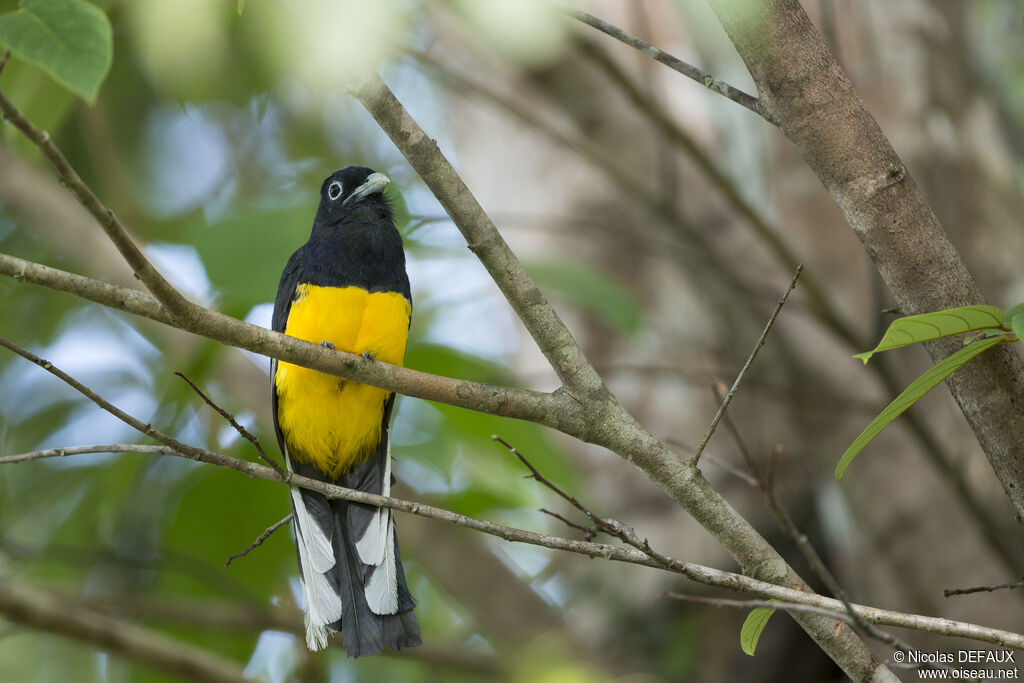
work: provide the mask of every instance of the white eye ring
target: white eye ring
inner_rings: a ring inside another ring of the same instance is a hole
[[[333,181],[329,186],[328,191],[328,195],[331,200],[336,200],[342,195],[343,191],[342,184],[338,181]]]

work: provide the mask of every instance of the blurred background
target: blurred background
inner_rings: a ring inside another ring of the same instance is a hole
[[[115,63],[92,107],[16,58],[5,67],[0,86],[35,123],[49,131],[93,190],[124,220],[160,269],[190,297],[223,312],[268,327],[277,281],[288,255],[307,238],[323,177],[355,163],[387,173],[408,256],[415,306],[406,366],[455,377],[551,391],[554,375],[439,205],[365,111],[339,89],[347,75],[372,64],[450,158],[627,409],[681,453],[692,452],[718,406],[713,380],[732,382],[800,261],[806,273],[729,411],[739,440],[720,428],[700,465],[711,481],[809,580],[813,578],[746,473],[741,447],[772,473],[778,497],[857,602],[1021,630],[1021,591],[943,598],[943,589],[1016,580],[1024,570],[1024,534],[976,442],[944,388],[936,391],[881,434],[837,485],[831,474],[841,452],[890,398],[929,365],[923,349],[902,349],[863,366],[850,355],[873,346],[890,319],[891,300],[834,204],[785,138],[751,113],[540,2],[513,0],[272,1],[98,0],[114,27]],[[753,659],[740,652],[738,634],[745,612],[672,601],[664,591],[714,594],[670,574],[510,544],[448,525],[401,514],[397,530],[426,645],[410,651],[353,661],[339,647],[311,656],[302,643],[294,545],[285,529],[227,568],[224,562],[291,510],[283,487],[178,458],[98,454],[7,465],[0,472],[0,575],[58,595],[71,610],[96,610],[214,651],[268,681],[828,681],[842,675],[786,616],[773,618]],[[921,187],[994,306],[1024,301],[1021,155],[1024,150],[1024,54],[1020,2],[804,0],[804,6]],[[526,529],[580,536],[537,508],[569,512],[489,436],[499,434],[596,513],[624,521],[668,556],[733,570],[730,556],[640,472],[613,454],[532,425],[401,398],[393,429],[397,495]],[[277,453],[269,407],[268,360],[36,287],[0,278],[0,334],[42,355],[136,417],[193,444],[254,460],[252,448],[171,374],[182,371]],[[0,251],[111,282],[138,287],[114,248],[32,148],[9,125],[0,130]],[[36,367],[0,353],[0,455],[62,446],[140,441],[139,436]],[[704,0],[592,1],[588,10],[751,93],[754,85]],[[64,638],[0,622],[0,681],[172,681],[169,675]],[[922,650],[954,651],[969,644],[899,633]]]

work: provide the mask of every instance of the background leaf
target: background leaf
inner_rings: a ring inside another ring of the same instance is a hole
[[[37,65],[70,90],[90,102],[95,101],[99,88],[111,67],[113,48],[111,26],[105,14],[98,8],[83,0],[21,0],[19,10],[0,16],[0,41],[23,59]]]
[[[936,312],[900,318],[892,323],[878,345],[872,350],[854,355],[866,364],[875,353],[939,338],[976,330],[995,328],[1003,324],[1004,312],[996,307],[984,305],[977,305],[948,309]]]
[[[868,425],[843,454],[835,470],[835,479],[841,478],[846,469],[859,452],[890,423],[943,380],[971,359],[987,349],[999,343],[1006,341],[1006,337],[991,337],[973,343],[937,363],[915,380],[902,392]]]
[[[633,333],[641,327],[643,321],[640,304],[629,290],[606,273],[585,265],[577,264],[533,262],[525,267],[543,292],[559,296],[613,328],[626,333]]]
[[[741,647],[744,653],[750,656],[755,655],[755,650],[761,634],[766,626],[770,618],[777,611],[773,608],[759,607],[750,611],[741,628],[740,639]]]

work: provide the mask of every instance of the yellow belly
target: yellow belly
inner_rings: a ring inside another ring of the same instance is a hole
[[[311,464],[336,480],[353,466],[366,460],[380,441],[384,406],[391,392],[280,361],[274,378],[278,400],[278,420],[290,454],[297,461]],[[402,294],[395,292],[370,293],[358,287],[324,287],[300,284],[289,312],[285,334],[316,343],[329,340],[337,349],[359,354],[370,352],[378,360],[397,365],[403,364],[412,307]]]

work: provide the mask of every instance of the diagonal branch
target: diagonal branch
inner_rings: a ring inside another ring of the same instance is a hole
[[[797,0],[775,0],[763,3],[739,3],[728,0],[708,0],[758,87],[760,105],[772,114],[770,119],[793,143],[826,188],[862,244],[903,312],[909,315],[985,302],[983,294],[910,174]],[[1014,349],[1000,347],[984,354],[945,380],[1021,520],[1024,516],[1024,425],[1018,410],[1024,402],[1024,362]],[[949,354],[960,343],[955,340],[936,340],[925,345],[935,362]]]
[[[606,391],[600,377],[586,358],[568,329],[522,266],[482,207],[431,138],[423,131],[377,74],[371,73],[352,92],[370,113],[434,194],[464,236],[471,251],[475,253],[526,327],[567,389],[587,393]]]
[[[95,218],[128,263],[139,279],[174,316],[186,318],[198,307],[188,300],[169,283],[145,256],[112,211],[106,207],[84,182],[52,141],[48,133],[38,128],[27,119],[4,93],[0,90],[0,113],[40,150],[56,171],[61,182]]]
[[[0,583],[0,613],[11,622],[92,644],[102,651],[110,652],[166,672],[177,678],[206,683],[252,683],[252,679],[246,677],[240,664],[187,642],[175,639],[124,620],[112,617],[76,604],[18,581],[7,579]]]
[[[840,601],[805,591],[802,586],[792,588],[696,564],[678,561],[655,552],[644,542],[637,541],[634,534],[623,525],[603,520],[612,533],[635,547],[626,547],[575,540],[528,531],[466,516],[440,508],[343,487],[296,474],[284,479],[271,468],[179,442],[118,409],[87,387],[54,366],[0,337],[0,344],[27,358],[68,384],[108,412],[140,431],[169,445],[170,454],[239,471],[252,478],[283,482],[318,492],[326,497],[392,509],[458,525],[513,542],[518,542],[610,560],[641,565],[680,574],[698,583],[821,608],[845,614],[845,607]],[[1013,648],[1024,649],[1024,635],[951,620],[897,612],[852,604],[849,608],[870,623],[899,626],[951,636],[964,637]]]
[[[662,64],[722,95],[771,122],[770,112],[766,112],[757,98],[724,82],[699,68],[687,63],[627,32],[586,12],[573,8],[559,6],[560,10],[568,16],[594,28],[634,48]]]
[[[665,134],[668,139],[680,147],[747,222],[756,236],[765,244],[783,267],[789,267],[797,261],[792,247],[783,239],[777,227],[772,225],[749,203],[692,138],[638,88],[634,85],[618,64],[604,51],[590,41],[581,41],[581,52],[591,59],[644,115]],[[903,416],[904,423],[921,445],[921,451],[956,495],[994,554],[1012,571],[1020,562],[1014,544],[1006,542],[1005,531],[972,490],[949,454],[917,413],[909,412]],[[842,318],[810,273],[805,273],[801,280],[809,311],[856,352],[865,348],[860,335]],[[886,362],[869,364],[868,368],[878,376],[888,394],[894,396],[903,390]]]
[[[173,373],[180,378],[210,407],[229,423],[229,424],[238,434],[252,445],[260,458],[266,463],[281,474],[286,476],[286,471],[275,461],[267,455],[258,439],[237,422],[236,418],[218,405],[187,377],[181,372]]]
[[[803,266],[799,265],[789,286],[778,302],[762,333],[721,404],[711,423],[710,423],[702,440],[698,446],[693,459],[698,461],[711,438],[724,414],[736,393],[747,371],[766,342],[767,338],[790,294],[794,289],[803,270]]]
[[[256,548],[263,544],[271,535],[281,527],[292,521],[294,514],[289,512],[285,517],[271,525],[263,532],[248,546],[243,550],[238,553],[230,555],[225,563],[225,567],[229,567],[233,560],[244,557]]]
[[[75,295],[93,302],[197,334],[219,342],[356,381],[377,386],[406,395],[497,415],[536,422],[576,436],[586,431],[587,422],[576,402],[568,400],[564,394],[553,394],[447,378],[377,361],[369,362],[360,356],[325,347],[256,326],[211,310],[198,307],[198,314],[188,321],[176,321],[153,296],[145,292],[114,285],[0,253],[0,275]]]

